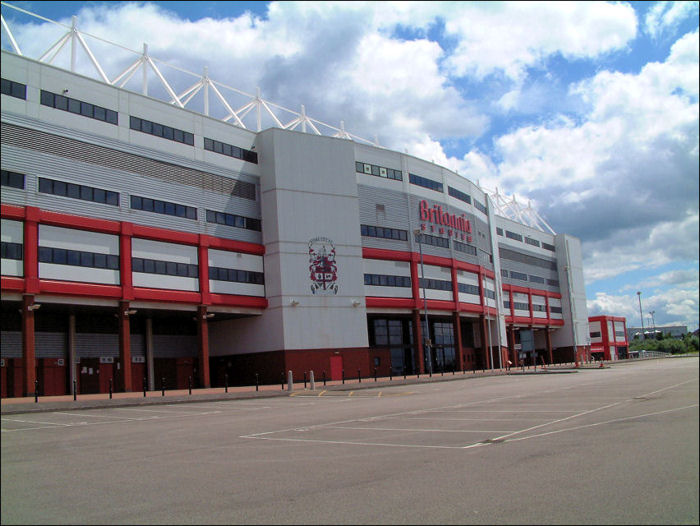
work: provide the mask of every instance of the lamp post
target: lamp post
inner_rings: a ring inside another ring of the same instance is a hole
[[[422,242],[422,236],[423,234],[420,229],[415,229],[414,233],[418,240],[420,253],[421,275],[423,296],[425,323],[425,334],[424,345],[428,358],[428,371],[431,376],[432,374],[432,365],[431,344],[428,319],[427,304],[424,273]]]
[[[641,295],[641,291],[637,291],[638,298],[639,302],[640,315],[641,327],[642,339],[646,339],[644,332],[644,327],[642,310]]]
[[[656,329],[655,328],[655,320],[654,318],[655,310],[653,310],[648,313],[651,315],[652,325],[652,330],[655,334]]]

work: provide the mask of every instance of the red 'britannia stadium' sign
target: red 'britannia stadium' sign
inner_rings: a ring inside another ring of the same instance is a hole
[[[450,236],[455,235],[463,239],[467,238],[468,233],[468,241],[471,241],[472,228],[469,219],[463,214],[460,215],[452,214],[444,210],[441,205],[434,204],[432,208],[426,200],[422,200],[419,204],[420,220],[435,224],[430,226],[431,231],[435,231],[435,225],[437,225],[438,233]]]

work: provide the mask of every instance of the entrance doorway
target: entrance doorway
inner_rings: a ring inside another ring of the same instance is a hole
[[[334,355],[330,357],[330,375],[332,381],[338,381],[342,380],[343,363],[343,359],[341,355]]]

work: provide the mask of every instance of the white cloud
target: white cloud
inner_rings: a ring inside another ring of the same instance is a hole
[[[664,32],[674,30],[684,20],[698,13],[698,1],[662,1],[653,5],[649,10],[646,16],[644,25],[645,31],[653,37],[657,37]]]
[[[636,34],[637,20],[633,8],[627,4],[598,2],[466,2],[449,4],[449,13],[445,13],[445,26],[447,34],[457,40],[457,48],[446,64],[455,75],[469,75],[481,78],[494,73],[500,73],[514,80],[523,79],[526,68],[539,65],[547,57],[556,54],[569,58],[590,58],[625,47]]]

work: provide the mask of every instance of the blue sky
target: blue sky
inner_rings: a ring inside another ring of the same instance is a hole
[[[207,65],[212,79],[252,94],[259,87],[263,98],[297,111],[303,103],[310,117],[338,126],[341,119],[349,132],[451,168],[481,185],[532,204],[555,230],[582,239],[589,314],[627,316],[629,325],[640,325],[637,291],[641,291],[645,326],[653,309],[656,325],[683,324],[698,328],[698,2],[412,2],[9,2],[42,16],[67,23],[76,14],[80,30],[136,50],[146,41],[151,56],[198,73]],[[4,5],[2,11],[26,55],[37,57],[60,35]],[[115,76],[124,65],[105,57],[107,74]]]

